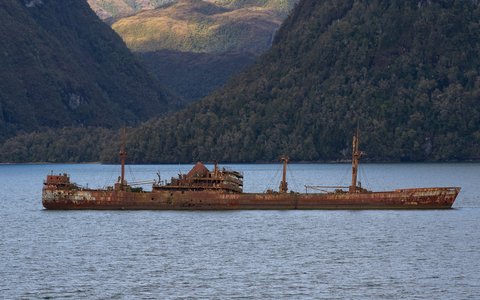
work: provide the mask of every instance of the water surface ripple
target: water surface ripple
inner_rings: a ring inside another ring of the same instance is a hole
[[[47,211],[41,208],[41,190],[43,177],[51,170],[55,172],[69,171],[75,181],[101,186],[115,179],[118,166],[90,165],[0,165],[0,298],[45,299],[63,298],[126,299],[204,298],[215,299],[237,298],[260,299],[480,299],[480,196],[476,188],[480,179],[480,164],[379,164],[364,166],[370,187],[377,190],[401,187],[460,185],[463,189],[453,210],[421,211],[247,211],[225,212],[85,211]],[[348,164],[305,164],[292,166],[289,175],[290,187],[302,190],[298,183],[317,184],[348,184]],[[260,191],[278,186],[278,165],[231,165],[245,174],[247,191]],[[190,165],[164,165],[160,166],[131,166],[126,174],[138,180],[150,178],[160,168],[163,179],[188,170]]]

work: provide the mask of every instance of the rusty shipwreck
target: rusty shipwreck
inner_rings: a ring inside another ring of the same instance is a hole
[[[268,191],[264,193],[243,193],[243,175],[236,171],[220,169],[216,163],[212,172],[201,163],[197,163],[188,174],[180,175],[169,182],[154,181],[151,191],[145,191],[130,184],[125,180],[125,165],[126,153],[123,145],[120,152],[121,164],[121,175],[118,181],[114,186],[103,189],[95,189],[83,188],[72,182],[67,174],[48,175],[44,183],[42,195],[42,203],[46,209],[69,210],[89,209],[94,210],[115,210],[119,209],[132,210],[250,210],[254,209],[267,210],[312,209],[450,209],[460,191],[460,187],[444,187],[414,188],[375,192],[366,190],[357,184],[357,176],[359,160],[363,153],[359,149],[358,129],[353,139],[352,164],[352,177],[351,186],[345,187],[320,187],[335,189],[327,192],[303,193],[289,192],[286,177],[288,158],[283,156],[283,170],[282,179],[278,191]]]

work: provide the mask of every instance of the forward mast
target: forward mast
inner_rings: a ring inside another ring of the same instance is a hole
[[[123,128],[122,133],[122,139],[121,146],[120,150],[119,155],[121,162],[121,175],[119,184],[119,188],[120,190],[124,190],[125,184],[125,163],[127,155],[127,153],[125,150],[126,130],[127,129]]]

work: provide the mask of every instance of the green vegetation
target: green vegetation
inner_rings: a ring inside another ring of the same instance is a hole
[[[0,162],[49,162],[56,163],[90,162],[109,161],[117,158],[115,154],[118,150],[120,146],[120,136],[119,132],[114,130],[95,127],[81,127],[79,128],[70,127],[58,129],[44,128],[40,131],[32,133],[23,134],[10,139],[1,145]]]
[[[223,84],[234,74],[251,64],[256,57],[270,48],[274,33],[298,0],[250,0],[246,1],[236,0],[178,0],[165,7],[164,2],[155,4],[151,1],[130,1],[133,8],[133,2],[137,3],[137,7],[148,8],[164,5],[159,8],[146,10],[129,17],[119,18],[112,26],[125,41],[128,47],[137,53],[164,84],[187,102],[198,100]],[[98,1],[91,0],[92,7],[101,15],[101,11],[92,4],[110,3],[119,1]],[[225,64],[222,70],[221,62]]]
[[[131,144],[131,157],[138,162],[151,161],[151,153],[156,153],[155,162],[170,161],[218,160],[243,162],[276,160],[279,155],[286,153],[294,160],[334,160],[348,158],[352,134],[358,120],[362,129],[362,145],[370,160],[395,161],[434,161],[480,159],[480,24],[480,7],[475,1],[337,1],[304,0],[279,30],[272,48],[257,64],[203,101],[169,117],[150,122],[139,128]]]
[[[231,74],[239,72],[255,61],[256,56],[249,53],[228,53],[220,54],[181,52],[164,50],[160,51],[141,53],[136,53],[136,56],[143,60],[159,78],[161,82],[176,94],[182,97],[185,102],[191,102],[203,98],[216,88],[226,83]]]
[[[105,20],[117,20],[123,17],[133,15],[143,10],[149,10],[167,6],[178,2],[182,0],[86,0],[99,17]],[[290,11],[298,0],[219,0],[199,0],[196,2],[205,2],[212,3],[218,6],[236,9],[248,7],[262,7],[267,8],[286,14]]]
[[[112,24],[112,28],[123,38],[129,48],[137,52],[142,52],[162,50],[172,50],[186,52],[208,53],[243,52],[262,53],[270,47],[273,33],[278,28],[288,12],[288,9],[298,0],[282,1],[214,1],[178,0],[174,4],[156,9],[143,11],[133,16],[122,18]]]
[[[176,0],[87,0],[88,3],[101,19],[108,21],[113,21],[116,19],[127,16],[132,15],[142,10],[152,9],[163,6],[167,5],[174,2]]]
[[[101,126],[112,127],[130,124],[161,114],[169,107],[168,101],[171,97],[163,92],[155,78],[136,60],[119,37],[106,25],[97,18],[85,2],[77,0],[32,2],[36,5],[23,5],[24,1],[5,0],[0,3],[0,91],[0,141],[21,131],[31,131],[43,126],[60,127],[67,125],[84,126]]]
[[[361,144],[371,161],[440,161],[480,159],[480,36],[480,8],[476,1],[453,0],[449,1],[405,1],[303,0],[279,30],[272,48],[254,65],[202,101],[193,104],[180,112],[149,122],[130,130],[127,146],[130,161],[139,163],[170,162],[185,162],[214,160],[234,162],[275,161],[283,153],[298,161],[336,160],[349,158],[351,138],[358,121],[362,130]],[[32,134],[22,141],[20,136],[4,144],[37,145],[43,146],[44,140]],[[116,151],[107,147],[102,156],[116,159]],[[4,153],[2,161],[14,161]]]

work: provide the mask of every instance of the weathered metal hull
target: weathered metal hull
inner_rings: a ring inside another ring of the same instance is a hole
[[[117,190],[69,189],[60,189],[45,187],[43,191],[42,200],[43,205],[46,209],[69,210],[174,210],[289,210],[298,209],[302,210],[315,209],[446,209],[451,208],[461,188],[432,188],[404,189],[392,191],[378,192],[337,193],[317,194],[279,193],[223,193],[215,191],[175,191],[133,192]]]

